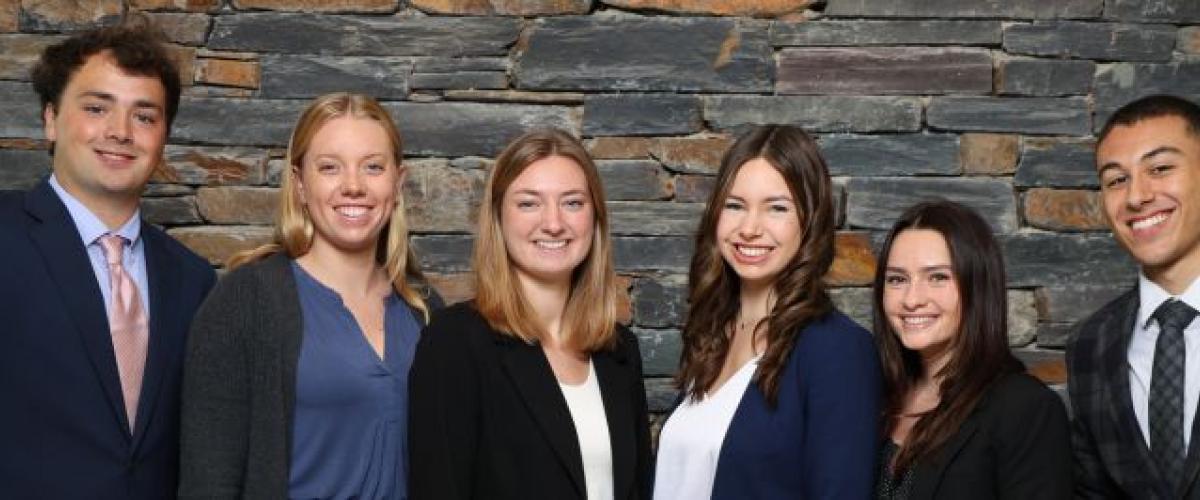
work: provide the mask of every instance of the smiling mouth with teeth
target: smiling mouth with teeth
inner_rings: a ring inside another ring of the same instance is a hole
[[[1155,226],[1165,221],[1169,218],[1170,214],[1169,212],[1161,212],[1153,216],[1142,219],[1131,221],[1129,224],[1133,230],[1140,230]]]
[[[347,207],[338,207],[335,209],[339,214],[349,218],[355,218],[360,217],[365,214],[369,211],[366,207],[354,206],[349,206]]]
[[[755,257],[764,255],[771,251],[773,247],[755,247],[740,245],[734,245],[738,252],[747,256]]]
[[[937,316],[906,316],[902,318],[905,325],[910,326],[915,326],[919,327],[928,325],[933,323]]]
[[[567,240],[556,240],[552,241],[544,240],[536,240],[535,243],[538,247],[549,249],[558,249],[563,247],[567,244]]]

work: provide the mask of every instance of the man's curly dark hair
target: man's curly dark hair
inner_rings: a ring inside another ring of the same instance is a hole
[[[116,25],[101,27],[78,34],[47,48],[31,72],[32,86],[39,96],[42,110],[51,105],[58,109],[62,93],[72,77],[90,56],[105,52],[111,55],[119,67],[128,73],[134,75],[159,78],[165,90],[166,100],[166,123],[169,130],[178,109],[181,87],[179,73],[164,44],[165,36],[144,16],[132,14]]]

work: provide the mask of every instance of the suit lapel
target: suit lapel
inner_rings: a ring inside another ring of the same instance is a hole
[[[109,326],[102,295],[85,248],[69,214],[48,183],[43,181],[26,195],[26,211],[39,222],[30,227],[30,237],[41,253],[47,271],[61,296],[65,314],[75,325],[114,416],[123,429],[128,428]]]
[[[586,493],[581,453],[579,449],[578,439],[571,415],[553,372],[539,345],[531,345],[508,338],[499,340],[502,364],[526,407],[564,467],[581,497]]]
[[[910,498],[934,498],[948,466],[954,459],[962,448],[977,431],[979,427],[978,408],[964,421],[957,433],[933,456],[932,460],[916,465],[915,477]],[[986,404],[983,400],[978,404]]]
[[[627,389],[631,386],[630,375],[622,352],[600,352],[592,356],[605,410],[611,445],[613,482],[614,480],[614,498],[628,498],[633,486],[634,477],[630,465],[637,463],[634,420],[629,416],[633,414],[632,400]]]
[[[176,303],[171,299],[178,296],[168,291],[180,289],[179,274],[172,271],[170,259],[158,234],[144,224],[141,232],[148,280],[149,328],[149,342],[134,432],[135,448],[144,434],[148,422],[152,420],[157,398],[170,361],[170,353],[182,351],[178,345],[182,339],[173,334],[172,319],[178,317]]]
[[[1180,484],[1179,496],[1186,497],[1187,492],[1191,489],[1200,471],[1200,443],[1197,442],[1200,437],[1200,418],[1194,418],[1184,470],[1184,475]]]

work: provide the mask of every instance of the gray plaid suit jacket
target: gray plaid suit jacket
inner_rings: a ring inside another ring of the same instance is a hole
[[[1090,499],[1177,499],[1200,500],[1200,483],[1197,479],[1200,468],[1200,434],[1197,429],[1200,418],[1195,419],[1185,466],[1185,475],[1177,491],[1171,491],[1155,463],[1135,418],[1130,397],[1127,353],[1139,304],[1138,291],[1134,288],[1106,305],[1077,325],[1067,348],[1070,399],[1073,412],[1072,439],[1075,461],[1075,497]]]

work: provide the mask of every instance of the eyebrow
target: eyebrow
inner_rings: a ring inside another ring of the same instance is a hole
[[[951,265],[947,264],[938,264],[940,265],[925,266],[918,269],[923,272],[927,272],[943,270],[951,270]],[[903,268],[892,266],[887,266],[886,269],[887,272],[894,272],[903,273],[907,274],[907,270]]]
[[[534,189],[526,188],[517,190],[512,194],[524,194],[537,196],[541,196],[543,193]],[[565,191],[561,193],[561,196],[578,195],[586,195],[586,191],[579,189],[570,189],[572,190]]]
[[[1148,160],[1152,158],[1161,154],[1171,153],[1182,154],[1181,150],[1175,147],[1171,146],[1161,146],[1141,156],[1142,161]]]
[[[772,202],[783,201],[791,203],[795,203],[791,196],[785,195],[776,195],[765,198],[763,201],[768,203]],[[745,199],[737,195],[729,194],[726,199],[735,199],[739,201],[745,202]]]
[[[115,96],[110,93],[92,90],[90,91],[84,91],[80,93],[80,97],[89,97],[115,103],[117,100]],[[161,110],[162,106],[154,102],[143,99],[134,100],[134,106],[138,108],[147,108],[157,110]]]

